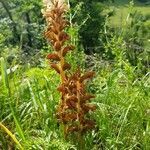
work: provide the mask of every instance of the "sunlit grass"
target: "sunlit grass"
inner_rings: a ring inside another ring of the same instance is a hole
[[[110,18],[110,22],[114,27],[119,26],[124,26],[125,23],[129,13],[130,12],[129,7],[129,2],[131,1],[121,1],[117,0],[119,1],[115,1],[115,3],[111,5],[111,7],[110,8],[115,11],[115,15]],[[150,17],[150,5],[146,5],[136,2],[135,3],[133,9],[133,11],[137,11],[144,15],[149,15]]]
[[[110,73],[107,68],[104,68],[97,72],[97,76],[93,81],[89,88],[89,90],[96,94],[96,98],[94,102],[97,106],[97,110],[93,116],[97,124],[96,130],[84,137],[87,150],[91,149],[96,150],[103,148],[106,149],[150,149],[150,141],[149,137],[150,133],[150,120],[149,116],[150,104],[150,92],[149,94],[150,86],[150,79],[149,74],[145,75],[139,79],[134,80],[134,68],[130,68],[131,70],[116,69]],[[5,131],[13,138],[16,145],[13,144],[16,149],[20,142],[25,149],[39,149],[43,150],[48,149],[65,150],[70,148],[77,149],[73,143],[64,141],[56,120],[55,113],[56,107],[60,96],[56,90],[58,79],[55,73],[45,68],[31,68],[23,72],[17,71],[9,80],[11,91],[10,99],[13,100],[11,104],[12,108],[9,105],[8,96],[3,93],[0,93],[0,102],[5,108],[1,109],[0,117],[3,122],[8,125],[12,132],[14,133],[15,137],[7,130]],[[8,146],[11,144],[4,132],[0,132],[0,145],[2,145],[4,149],[8,149]],[[16,84],[12,84],[13,80]],[[15,92],[14,89],[18,89]],[[1,99],[2,95],[4,99]]]

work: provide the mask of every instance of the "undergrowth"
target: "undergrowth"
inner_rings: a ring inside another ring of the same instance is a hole
[[[100,149],[141,149],[148,150],[150,147],[150,138],[149,140],[150,132],[150,92],[149,94],[150,86],[150,79],[149,74],[143,76],[139,78],[135,78],[134,69],[131,72],[124,69],[111,69],[103,67],[97,74],[97,76],[88,87],[89,90],[97,95],[94,102],[97,106],[97,109],[93,116],[96,121],[96,129],[85,136],[85,149],[91,149],[95,150]],[[48,68],[28,68],[23,71],[21,67],[14,73],[9,75],[5,74],[4,61],[1,65],[2,80],[0,80],[1,89],[0,98],[0,119],[2,124],[9,129],[9,130],[16,138],[20,143],[24,149],[65,149],[77,149],[76,146],[69,142],[65,142],[61,133],[54,113],[56,110],[56,106],[60,97],[56,89],[59,79],[56,75],[56,73]],[[11,148],[19,148],[19,145],[15,144],[13,139],[1,128],[0,131],[0,146],[3,150]],[[10,91],[8,96],[9,89]]]
[[[114,62],[103,61],[99,56],[90,57],[89,60],[85,60],[85,55],[81,52],[75,50],[71,56],[71,54],[67,56],[67,62],[72,63],[73,71],[79,64],[83,70],[87,69],[96,71],[96,77],[88,84],[87,91],[96,95],[96,98],[92,101],[97,107],[94,113],[89,114],[96,122],[95,130],[92,130],[83,136],[85,144],[84,150],[150,150],[150,78],[149,69],[146,74],[138,74],[137,70],[139,66],[131,66],[124,56],[124,50],[120,46],[122,42],[122,37],[120,41],[115,35],[106,45],[106,49],[111,48],[112,51],[116,58]],[[5,150],[10,149],[39,150],[82,150],[77,147],[77,139],[72,135],[72,140],[68,141],[64,140],[63,134],[55,114],[58,105],[61,98],[60,94],[56,89],[59,83],[59,78],[55,71],[51,70],[49,66],[45,64],[45,60],[41,58],[41,65],[38,67],[32,67],[29,65],[17,65],[17,69],[14,71],[15,62],[11,67],[4,57],[0,58],[0,149]],[[91,66],[86,65],[91,63]]]

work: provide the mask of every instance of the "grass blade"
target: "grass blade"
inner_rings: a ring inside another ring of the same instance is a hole
[[[23,150],[23,148],[19,142],[16,138],[12,133],[9,129],[8,131],[8,127],[7,129],[0,121],[0,128],[2,128],[12,139],[19,147],[21,150]]]

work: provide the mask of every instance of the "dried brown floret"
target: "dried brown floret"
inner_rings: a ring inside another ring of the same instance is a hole
[[[60,56],[59,58],[58,54],[54,54],[56,53],[47,55],[47,59],[52,59],[53,60],[60,61]]]
[[[71,65],[66,62],[65,62],[62,69],[65,71],[66,70],[67,70],[71,69]]]
[[[84,102],[90,100],[91,98],[95,98],[95,96],[87,93],[88,94],[84,94],[86,95],[81,96],[81,100]]]
[[[56,41],[54,44],[54,50],[59,51],[61,50],[62,45],[60,41]]]
[[[95,74],[95,72],[93,71],[85,73],[82,77],[81,75],[80,82],[82,82],[87,79],[93,78]]]
[[[51,66],[54,70],[55,69],[56,72],[60,74],[60,69],[58,65],[56,64],[51,64]]]
[[[67,53],[75,48],[73,45],[69,45],[71,46],[67,46],[63,49],[63,53],[62,54],[64,58]]]

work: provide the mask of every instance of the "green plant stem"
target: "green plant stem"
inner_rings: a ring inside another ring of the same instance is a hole
[[[24,150],[20,143],[19,142],[16,138],[11,132],[11,131],[7,129],[9,128],[6,128],[0,121],[0,128],[2,128],[12,139],[19,147],[21,150]]]

